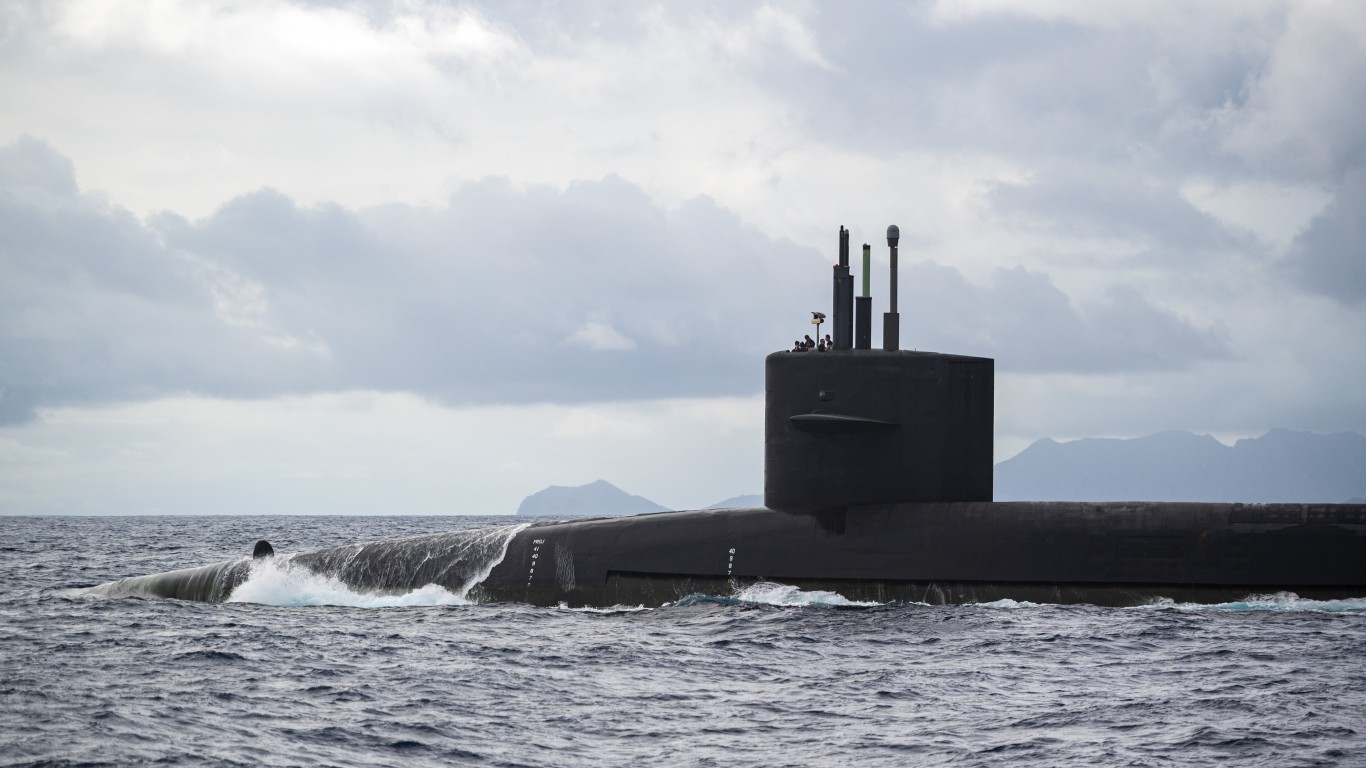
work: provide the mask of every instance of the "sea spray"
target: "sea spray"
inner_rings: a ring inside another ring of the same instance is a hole
[[[444,605],[460,605],[468,603],[466,599],[439,585],[429,584],[404,593],[394,594],[357,591],[336,577],[317,573],[287,557],[276,557],[253,563],[249,578],[234,591],[227,601],[233,603],[251,603],[276,606],[343,606],[369,608]]]
[[[679,607],[711,603],[723,605],[765,605],[779,607],[878,607],[883,603],[851,600],[835,592],[816,590],[806,591],[796,586],[767,581],[761,581],[742,586],[736,585],[731,595],[721,596],[699,593],[691,594],[661,607]]]
[[[1250,612],[1257,611],[1299,613],[1366,613],[1366,598],[1357,598],[1330,600],[1319,600],[1303,598],[1292,592],[1280,592],[1275,594],[1263,595],[1251,594],[1241,600],[1216,604],[1180,603],[1167,598],[1159,599],[1148,605],[1134,607],[1128,610],[1177,610],[1191,612]]]
[[[882,605],[876,602],[858,601],[850,600],[835,592],[817,590],[805,591],[795,586],[766,581],[751,584],[736,591],[735,596],[740,602],[789,607],[831,606],[838,607],[869,607]]]
[[[529,524],[522,524],[347,546],[294,555],[265,558],[252,563],[250,576],[232,592],[228,602],[247,602],[281,606],[334,605],[361,607],[383,607],[433,605],[461,605],[473,602],[469,593],[502,561],[511,540]]]

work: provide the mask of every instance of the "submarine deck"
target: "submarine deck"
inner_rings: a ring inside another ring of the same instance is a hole
[[[660,604],[694,593],[729,595],[736,585],[765,581],[836,592],[851,600],[957,603],[1013,599],[1038,602],[1137,605],[1162,597],[1193,602],[1225,602],[1252,594],[1284,591],[1324,599],[1366,596],[1366,505],[1127,502],[922,502],[840,508],[807,514],[759,508],[662,513],[538,524],[524,530],[510,542],[506,556],[476,591],[482,598],[568,605]]]

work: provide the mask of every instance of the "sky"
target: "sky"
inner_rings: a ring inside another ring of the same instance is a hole
[[[887,224],[898,224],[902,347],[996,359],[996,459],[1008,458],[1038,438],[1127,437],[1181,429],[1231,440],[1280,429],[1366,432],[1366,9],[1360,2],[783,2],[141,2],[0,0],[0,514],[505,514],[542,487],[605,480],[669,507],[693,508],[762,490],[763,358],[810,330],[810,310],[828,311],[839,227],[873,247],[874,313],[887,309]]]

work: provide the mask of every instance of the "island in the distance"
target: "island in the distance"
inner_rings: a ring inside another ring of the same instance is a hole
[[[669,511],[667,508],[640,496],[630,494],[602,479],[585,485],[572,487],[553,485],[523,499],[516,512],[518,516],[552,517],[569,516],[601,516],[630,515],[655,512]]]
[[[516,512],[517,516],[556,517],[581,516],[608,516],[631,515],[651,512],[670,511],[665,507],[641,496],[629,494],[609,482],[600,479],[585,485],[568,487],[553,485],[523,499]],[[762,506],[762,495],[738,495],[710,505],[706,509],[731,509]]]

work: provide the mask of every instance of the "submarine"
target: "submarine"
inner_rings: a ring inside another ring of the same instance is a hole
[[[993,502],[994,359],[901,349],[897,295],[898,227],[887,228],[890,268],[889,308],[882,316],[882,348],[872,347],[871,246],[863,245],[862,289],[856,298],[849,257],[849,230],[840,227],[838,261],[833,268],[830,346],[777,352],[765,357],[764,507],[685,511],[502,526],[278,555],[262,540],[250,557],[160,574],[130,577],[98,587],[104,595],[227,601],[258,567],[287,566],[338,579],[356,591],[400,594],[434,584],[475,602],[512,601],[545,606],[657,606],[696,594],[726,596],[761,581],[832,592],[854,601],[956,604],[1009,599],[1042,603],[1134,606],[1162,601],[1218,603],[1282,591],[1320,600],[1366,597],[1366,504],[1115,502]],[[825,313],[812,313],[818,337]]]

